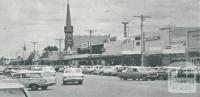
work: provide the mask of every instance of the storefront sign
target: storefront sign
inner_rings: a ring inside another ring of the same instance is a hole
[[[85,49],[89,48],[89,42],[83,42],[85,43],[81,43],[81,49]]]
[[[151,41],[158,40],[160,39],[160,36],[154,36],[152,37],[148,37],[143,40],[147,41]]]
[[[192,31],[188,32],[188,44],[190,51],[192,49],[193,50],[200,49],[200,30],[195,30],[197,31]]]

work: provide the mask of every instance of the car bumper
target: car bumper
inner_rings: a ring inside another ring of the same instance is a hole
[[[48,82],[43,85],[44,86],[49,86],[56,85],[56,82]]]
[[[64,77],[63,82],[71,82],[82,81],[84,79],[82,78],[65,78]]]

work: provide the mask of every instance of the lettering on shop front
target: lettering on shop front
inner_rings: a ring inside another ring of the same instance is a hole
[[[154,37],[149,37],[145,38],[145,41],[150,41],[159,40],[160,38],[160,36],[152,36]]]

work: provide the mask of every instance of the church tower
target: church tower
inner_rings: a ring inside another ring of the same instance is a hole
[[[66,25],[64,26],[65,38],[65,51],[69,50],[70,49],[71,50],[73,46],[73,25],[72,27],[71,22],[70,10],[69,6],[69,2],[68,0],[67,6],[67,10],[66,21]]]

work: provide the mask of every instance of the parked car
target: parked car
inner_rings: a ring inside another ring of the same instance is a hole
[[[37,65],[32,65],[34,66],[30,66],[30,70],[37,71],[41,71],[42,69],[42,67]]]
[[[135,66],[137,67],[131,67],[122,72],[118,73],[118,77],[123,80],[131,79],[136,80],[137,79],[138,80],[143,79],[141,80],[146,80],[150,79],[151,80],[155,80],[156,78],[156,76],[154,75],[148,74],[148,73],[145,67],[139,67]]]
[[[22,83],[24,85],[26,86],[24,87],[31,88],[31,90],[38,90],[38,88],[42,88],[40,89],[45,90],[49,87],[47,86],[51,86],[56,84],[56,79],[50,72],[38,71],[24,70],[20,70],[22,71],[19,71],[15,73],[12,74],[12,79],[14,79],[18,80],[18,82]]]
[[[0,66],[0,75],[3,75],[4,73],[5,67]]]
[[[84,76],[81,69],[79,68],[68,68],[64,70],[63,79],[63,84],[66,84],[68,82],[78,82],[79,84],[83,84]]]
[[[51,66],[45,66],[47,67],[42,67],[42,71],[47,72],[49,72],[53,74],[54,77],[56,74],[55,68],[54,68]]]
[[[197,67],[193,66],[188,66],[190,67],[187,66],[185,67],[183,67],[179,69],[177,74],[176,77],[179,78],[183,79],[184,81],[184,79],[186,80],[190,79],[188,80],[192,80],[196,82],[200,82],[200,72],[199,72]]]
[[[54,67],[56,72],[59,72],[59,68],[64,67],[60,65],[58,66],[56,66]]]
[[[79,67],[81,68],[83,74],[86,74],[87,73],[87,69],[89,69],[89,66],[88,66],[83,65]]]
[[[118,67],[110,67],[112,68],[108,68],[104,70],[104,75],[111,76],[116,76],[117,74]]]
[[[6,67],[3,72],[4,75],[8,77],[12,76],[11,75],[11,73],[13,73],[17,71],[17,70],[21,70],[20,69],[19,67],[15,67],[11,66],[12,67]]]
[[[179,68],[180,67],[169,67],[165,66],[167,67],[160,67],[162,68],[158,69],[157,74],[157,79],[162,80],[167,80],[168,78],[168,74],[171,72],[177,71]]]
[[[60,72],[64,72],[65,68],[64,66],[60,66],[58,71]]]
[[[85,71],[86,74],[93,74],[93,73],[96,68],[93,66],[89,66]]]
[[[97,72],[96,70],[97,74],[102,75],[104,75],[104,71],[107,69],[112,68],[109,66],[103,66],[102,68],[97,70]]]
[[[95,66],[94,67],[94,68],[92,72],[90,73],[92,74],[99,75],[100,69],[104,67],[101,65],[97,65]]]
[[[29,93],[25,87],[23,87],[25,86],[19,83],[10,83],[2,82],[4,83],[0,83],[0,93],[1,97],[31,97]]]

